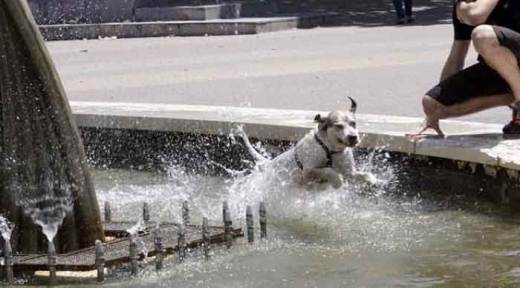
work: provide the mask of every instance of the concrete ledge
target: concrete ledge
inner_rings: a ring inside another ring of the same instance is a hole
[[[216,3],[216,1],[214,0],[135,0],[135,7],[137,8],[148,7],[165,7],[180,6],[203,5],[211,5]]]
[[[276,7],[275,3],[267,2],[239,2],[235,3],[227,3],[211,5],[190,6],[156,7],[143,7],[135,9],[135,21],[196,21],[222,19],[233,19],[242,17],[246,17],[272,15],[276,13]]]
[[[227,135],[237,123],[244,124],[248,135],[255,138],[271,140],[296,141],[314,127],[313,118],[318,113],[327,114],[322,111],[310,111],[205,106],[169,105],[165,104],[125,103],[71,102],[78,126],[86,127],[196,133],[214,135]],[[361,148],[375,148],[387,151],[414,155],[448,159],[465,163],[483,164],[483,168],[494,167],[488,174],[492,174],[501,168],[514,171],[520,171],[520,139],[502,140],[501,125],[453,121],[443,121],[442,126],[448,135],[447,139],[439,139],[433,136],[414,139],[404,137],[405,133],[416,129],[422,120],[418,118],[359,114],[358,125],[363,137]]]
[[[137,8],[135,11],[135,20],[139,22],[144,21],[189,21],[212,20],[222,18],[221,16],[223,8],[223,5],[206,5],[204,6],[194,6],[166,7],[149,7]],[[231,18],[239,18],[237,17],[228,17]]]
[[[286,29],[303,28],[309,28],[327,24],[335,20],[338,14],[334,13],[321,13],[319,14],[304,14],[295,16],[264,18],[253,18],[225,19],[202,21],[180,21],[158,22],[138,22],[118,23],[84,24],[43,25],[39,26],[44,39],[48,41],[66,40],[96,39],[102,37],[133,38],[140,37],[192,36],[219,35],[233,35],[254,34],[277,31]]]

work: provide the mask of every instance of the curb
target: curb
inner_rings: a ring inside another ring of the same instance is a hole
[[[313,118],[318,113],[327,115],[325,111],[314,111],[247,108],[212,106],[200,106],[136,103],[80,102],[70,102],[78,126],[86,127],[194,133],[217,135],[228,135],[236,124],[242,124],[250,137],[268,140],[296,141],[305,135],[310,129],[314,128]],[[503,139],[501,132],[502,125],[455,121],[443,121],[442,125],[448,136],[445,140],[436,137],[410,138],[404,136],[406,132],[416,129],[422,121],[420,118],[358,114],[358,126],[363,138],[360,147],[387,151],[422,157],[433,157],[453,160],[459,165],[465,165],[469,163],[480,164],[489,169],[489,174],[496,174],[496,170],[503,169],[520,172],[520,158],[517,151],[520,147],[520,139]]]

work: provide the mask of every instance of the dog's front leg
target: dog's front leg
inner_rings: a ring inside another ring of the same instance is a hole
[[[343,184],[343,178],[341,174],[337,173],[334,169],[326,167],[324,168],[320,168],[304,169],[304,178],[308,180],[317,181],[317,182],[324,181],[330,182],[334,188],[340,188]]]
[[[361,184],[369,184],[374,185],[381,184],[381,181],[379,180],[371,173],[357,170],[354,160],[353,154],[351,150],[349,150],[342,154],[335,155],[333,159],[334,167],[343,177],[345,180],[350,179],[354,181],[354,183]]]

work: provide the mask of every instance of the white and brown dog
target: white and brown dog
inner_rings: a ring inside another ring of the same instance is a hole
[[[275,169],[277,177],[289,178],[300,184],[304,184],[312,182],[329,182],[336,188],[340,188],[345,182],[366,183],[375,184],[379,181],[372,174],[356,170],[352,149],[359,144],[359,134],[356,128],[356,121],[355,114],[357,106],[356,102],[349,97],[352,103],[350,110],[339,110],[331,112],[327,117],[322,117],[319,113],[314,120],[318,125],[312,130],[293,147],[273,159],[268,159],[263,156],[253,147],[244,131],[240,127],[238,133],[242,137],[247,148],[254,159],[266,168]]]

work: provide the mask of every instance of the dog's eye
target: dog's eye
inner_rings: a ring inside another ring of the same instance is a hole
[[[344,125],[342,124],[334,124],[333,126],[337,129],[344,129]]]
[[[349,125],[354,128],[356,128],[356,122],[352,121],[353,122],[349,122]]]

